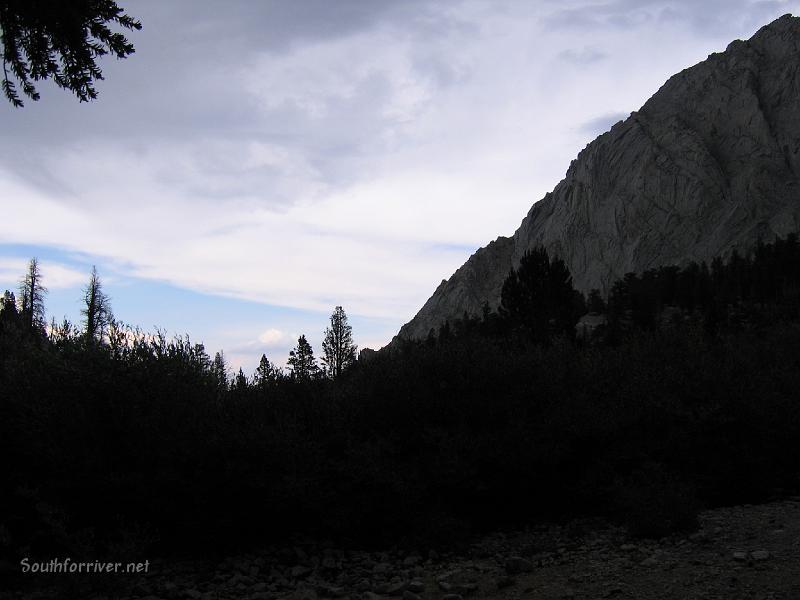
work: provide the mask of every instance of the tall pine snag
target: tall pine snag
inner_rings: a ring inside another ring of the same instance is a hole
[[[47,293],[47,290],[42,283],[42,277],[37,257],[35,257],[30,260],[26,274],[20,283],[20,310],[23,322],[30,330],[39,329],[43,329],[45,324],[45,316],[44,299]]]
[[[290,375],[292,379],[299,381],[307,381],[316,378],[319,372],[319,368],[316,363],[312,348],[306,339],[305,335],[301,335],[298,340],[297,346],[291,351],[287,362],[290,370]]]
[[[81,102],[95,99],[98,95],[93,83],[104,78],[97,62],[98,57],[111,54],[122,60],[134,52],[134,47],[121,33],[112,31],[109,25],[131,30],[141,30],[141,23],[128,15],[112,0],[71,0],[64,2],[49,0],[0,0],[0,56],[3,68],[2,88],[7,99],[14,107],[22,107],[23,103],[14,80],[21,85],[22,94],[35,101],[40,98],[33,82],[51,78],[61,88],[73,92]]]
[[[348,322],[347,316],[341,305],[336,307],[330,318],[330,327],[326,328],[322,346],[324,355],[323,360],[328,376],[334,379],[338,378],[343,372],[355,362],[356,358],[357,346],[353,344],[352,329]]]
[[[89,282],[84,291],[84,307],[80,310],[84,318],[86,339],[90,341],[102,341],[103,337],[110,322],[113,317],[111,312],[110,301],[109,297],[103,292],[101,282],[95,266],[93,266]]]

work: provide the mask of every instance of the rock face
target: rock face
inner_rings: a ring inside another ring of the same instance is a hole
[[[534,204],[511,239],[503,236],[478,251],[447,280],[443,281],[412,321],[400,329],[400,338],[419,339],[448,319],[479,313],[485,301],[496,308],[504,279],[526,251],[541,244],[568,264],[576,287],[585,292],[597,287],[605,292],[624,273],[693,260],[706,262],[735,248],[746,249],[760,238],[766,241],[800,230],[800,18],[785,15],[757,32],[749,41],[733,41],[726,50],[670,78],[662,88],[639,110],[588,145],[571,164],[564,179],[540,201]]]

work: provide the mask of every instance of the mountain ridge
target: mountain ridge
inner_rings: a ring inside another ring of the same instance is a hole
[[[733,40],[724,52],[711,54],[707,59],[670,77],[644,105],[587,145],[571,163],[559,185],[532,206],[512,237],[499,237],[473,254],[450,278],[443,281],[413,319],[401,328],[398,338],[421,339],[446,320],[480,312],[485,302],[495,309],[505,277],[527,250],[541,244],[568,263],[576,288],[586,293],[594,287],[605,291],[627,272],[689,261],[710,261],[713,257],[751,246],[755,241],[800,231],[800,18],[787,14],[758,30],[748,41]]]

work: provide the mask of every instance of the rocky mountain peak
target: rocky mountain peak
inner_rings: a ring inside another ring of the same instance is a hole
[[[532,207],[512,237],[500,237],[471,256],[451,277],[441,283],[413,320],[402,327],[399,337],[418,340],[448,319],[480,313],[484,302],[496,308],[504,279],[526,251],[541,244],[568,264],[577,288],[585,292],[595,287],[605,292],[624,273],[690,261],[708,261],[735,248],[746,249],[759,240],[800,231],[800,19],[787,14],[761,29],[748,41],[735,40],[723,51],[671,77],[641,108],[590,143],[570,165],[563,180]]]

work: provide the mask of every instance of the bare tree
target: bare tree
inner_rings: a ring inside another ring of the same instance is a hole
[[[113,317],[111,310],[109,297],[103,291],[101,282],[95,266],[93,266],[89,282],[84,291],[84,306],[81,310],[85,323],[85,335],[88,340],[101,341],[106,332],[107,328]]]
[[[35,257],[30,260],[28,270],[25,276],[20,282],[20,298],[22,318],[24,323],[31,329],[44,329],[45,319],[44,299],[47,293],[47,289],[42,285],[42,276],[39,266],[38,259]]]
[[[325,365],[327,374],[334,379],[338,378],[345,370],[355,362],[357,347],[353,342],[352,335],[352,328],[348,323],[347,315],[341,306],[337,306],[330,318],[330,327],[326,328],[323,344],[324,357],[322,361]]]

